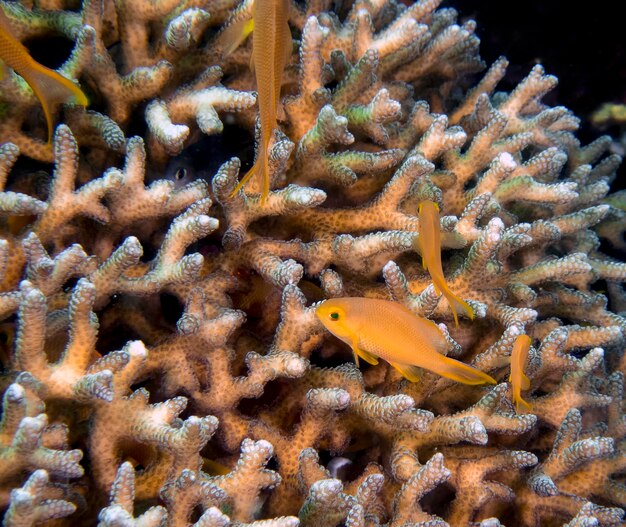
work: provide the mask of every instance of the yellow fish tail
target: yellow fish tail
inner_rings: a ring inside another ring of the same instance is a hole
[[[530,386],[530,379],[524,374],[522,374],[521,377],[521,381],[520,388],[523,390],[529,390]]]
[[[521,413],[521,408],[522,406],[524,410],[531,412],[533,408],[533,406],[522,398],[523,397],[519,396],[515,398],[516,410],[517,414]]]
[[[30,86],[42,105],[48,128],[48,142],[51,142],[53,130],[53,117],[56,107],[60,104],[75,104],[83,106],[87,106],[88,102],[87,98],[80,88],[70,80],[64,77],[55,71],[33,61],[31,68],[27,71],[19,72]]]
[[[444,296],[448,302],[450,306],[454,319],[456,327],[458,324],[458,318],[457,314],[460,310],[464,310],[472,321],[474,318],[474,314],[473,310],[468,303],[455,294],[448,288],[446,283],[446,286],[442,290]]]
[[[250,169],[243,177],[231,193],[230,196],[231,197],[235,196],[248,182],[255,174],[257,172],[259,160],[258,159]]]
[[[262,141],[261,144],[261,148],[264,150],[261,154],[263,158],[263,172],[262,176],[263,186],[261,197],[261,204],[264,204],[269,194],[270,184],[269,158],[267,147]]]
[[[260,200],[260,204],[264,204],[269,194],[270,184],[269,157],[267,151],[267,146],[262,143],[259,146],[260,150],[254,164],[248,172],[243,177],[231,193],[230,197],[235,196],[250,180],[254,176],[259,173],[262,180],[262,191]]]
[[[461,383],[469,385],[492,384],[496,384],[495,380],[487,374],[460,361],[448,357],[442,356],[440,360],[429,364],[429,369],[442,376]]]
[[[235,196],[250,180],[254,176],[258,173],[260,173],[263,181],[263,187],[260,200],[261,204],[264,204],[269,194],[269,162],[266,150],[264,152],[260,152],[259,156],[252,167],[243,177],[231,193],[230,197]]]

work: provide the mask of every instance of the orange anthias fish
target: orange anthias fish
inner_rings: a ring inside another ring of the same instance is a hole
[[[352,349],[357,367],[360,358],[371,364],[378,364],[378,357],[388,362],[406,378],[414,383],[419,380],[419,368],[427,369],[439,375],[464,384],[475,385],[487,383],[496,384],[495,380],[487,374],[462,362],[443,355],[447,348],[447,342],[442,332],[434,322],[417,316],[399,303],[381,299],[359,298],[338,298],[324,301],[316,310],[316,314],[324,326],[334,335],[349,345]]]
[[[292,42],[288,22],[289,0],[255,0],[252,21],[243,21],[230,25],[222,35],[221,40],[227,53],[235,49],[250,31],[253,30],[253,45],[251,65],[255,73],[257,88],[261,136],[255,163],[242,179],[230,195],[235,195],[254,175],[259,174],[262,179],[263,185],[260,203],[264,203],[269,193],[270,180],[268,150],[273,131],[277,126],[277,113],[283,72],[292,51]]]
[[[433,201],[424,201],[419,204],[418,215],[419,222],[418,229],[418,236],[413,245],[421,255],[424,268],[428,270],[433,282],[436,294],[443,293],[451,308],[456,325],[458,326],[457,308],[463,308],[471,319],[475,318],[473,310],[467,303],[451,291],[444,277],[441,259],[441,241],[439,208]]]
[[[532,405],[525,401],[521,396],[521,391],[530,389],[530,380],[524,373],[525,368],[531,344],[531,338],[527,335],[519,335],[515,340],[511,356],[509,381],[512,383],[512,394],[516,407],[516,411],[520,414],[520,405],[524,407],[527,411],[532,411]]]
[[[53,115],[57,105],[67,103],[72,103],[87,107],[88,101],[81,89],[72,82],[55,71],[40,64],[31,57],[26,47],[11,34],[11,23],[0,7],[0,59],[22,77],[29,85],[42,105],[48,128],[48,143],[51,143],[53,128]],[[0,63],[0,78],[3,78],[4,68]]]

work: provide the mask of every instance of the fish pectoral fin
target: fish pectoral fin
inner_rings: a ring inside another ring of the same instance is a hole
[[[353,348],[352,350],[355,363],[358,369],[360,367],[359,358],[358,349]]]
[[[353,352],[355,362],[358,368],[359,366],[359,356],[368,363],[374,365],[378,364],[377,358],[368,352],[363,350],[359,346],[358,339],[357,337],[353,337],[350,344]]]
[[[429,369],[442,376],[461,383],[469,385],[490,384],[498,384],[493,378],[487,374],[460,361],[441,355],[439,359],[433,364],[429,364],[428,369]]]
[[[368,363],[373,365],[377,365],[379,361],[376,357],[368,352],[363,350],[359,348],[357,348],[356,353],[364,360]]]
[[[520,386],[522,390],[528,390],[530,387],[530,379],[524,374],[522,374],[521,378],[521,382]]]
[[[419,367],[411,365],[401,363],[389,362],[389,364],[402,374],[405,378],[412,382],[419,382],[421,378],[421,372]]]

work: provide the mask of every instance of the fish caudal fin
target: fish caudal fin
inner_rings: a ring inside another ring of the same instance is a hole
[[[419,382],[421,377],[420,367],[415,366],[401,363],[389,362],[389,364],[402,374],[405,378],[412,382]]]
[[[521,375],[521,379],[520,388],[523,390],[528,390],[530,387],[530,379],[524,374]]]
[[[80,88],[70,80],[64,77],[55,71],[33,61],[32,67],[27,72],[23,71],[21,74],[30,86],[42,105],[48,128],[48,143],[51,142],[53,130],[53,116],[57,106],[60,104],[74,104],[82,106],[87,106],[88,102],[87,98]]]
[[[516,407],[516,411],[518,414],[523,412],[520,410],[532,411],[533,407],[532,405],[520,397],[517,397],[515,403]]]
[[[489,375],[460,361],[441,355],[440,359],[428,365],[428,369],[446,378],[468,385],[493,384],[498,383]]]
[[[261,142],[259,146],[260,150],[254,164],[248,172],[243,177],[231,193],[230,197],[235,196],[250,180],[254,175],[260,172],[262,179],[262,191],[260,200],[261,204],[264,204],[269,194],[269,188],[270,184],[269,175],[269,161],[267,151],[267,147]]]
[[[231,193],[230,196],[231,197],[235,196],[248,182],[255,174],[258,170],[259,158],[255,163],[250,169],[243,177]]]
[[[447,287],[443,292],[444,297],[445,297],[449,304],[455,321],[455,325],[458,326],[458,317],[457,313],[461,310],[465,311],[470,319],[473,320],[474,318],[474,314],[473,310],[468,303],[453,293]]]

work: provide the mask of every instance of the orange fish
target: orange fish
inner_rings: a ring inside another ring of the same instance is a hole
[[[491,376],[462,362],[444,355],[448,344],[440,328],[430,320],[417,316],[401,304],[388,300],[365,298],[334,298],[322,302],[317,308],[315,313],[324,326],[334,335],[349,345],[352,349],[357,367],[361,358],[371,364],[378,364],[377,358],[382,358],[409,380],[416,383],[419,379],[420,367],[463,384],[474,385],[496,382]]]
[[[532,411],[532,405],[525,401],[521,396],[521,391],[530,389],[530,379],[524,373],[525,368],[531,344],[531,338],[527,335],[520,335],[515,339],[513,350],[511,356],[509,381],[512,383],[512,394],[516,407],[517,413],[520,413],[520,405],[524,407],[527,411]]]
[[[0,59],[22,77],[30,86],[43,107],[48,129],[48,143],[51,143],[53,131],[53,115],[57,105],[61,104],[70,103],[87,106],[88,102],[86,97],[79,87],[72,82],[55,71],[44,66],[35,61],[29,54],[28,49],[12,35],[10,21],[0,7]],[[4,65],[0,65],[0,79],[4,76]]]
[[[466,311],[470,319],[474,318],[473,310],[467,303],[451,291],[444,277],[441,259],[441,241],[439,208],[433,201],[424,201],[419,204],[418,215],[419,222],[418,229],[418,236],[414,245],[422,257],[423,267],[427,269],[432,279],[436,294],[442,293],[450,305],[456,325],[458,326],[457,309],[461,308]]]
[[[240,21],[231,25],[225,30],[220,38],[227,53],[235,49],[239,43],[243,41],[249,32],[253,31],[253,46],[251,64],[256,78],[261,134],[260,142],[256,160],[253,166],[241,180],[231,194],[233,197],[256,173],[262,178],[263,186],[260,203],[264,203],[269,193],[270,180],[268,150],[273,131],[278,126],[276,117],[280,94],[283,71],[291,55],[292,49],[291,35],[288,24],[288,14],[289,4],[288,0],[254,0],[252,21]]]

